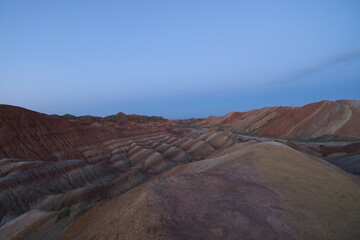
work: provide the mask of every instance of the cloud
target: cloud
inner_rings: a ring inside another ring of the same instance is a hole
[[[340,54],[323,62],[295,72],[284,78],[277,80],[273,81],[279,83],[288,83],[296,81],[300,81],[300,80],[313,75],[335,67],[341,64],[355,60],[359,58],[360,58],[360,49],[354,49],[354,50]]]

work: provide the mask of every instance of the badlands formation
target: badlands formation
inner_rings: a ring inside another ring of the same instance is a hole
[[[233,130],[238,132],[279,137],[290,138],[300,137],[303,138],[312,138],[329,135],[360,138],[360,129],[358,125],[360,120],[360,101],[354,101],[342,100],[340,101],[325,101],[314,103],[301,107],[268,107],[243,113],[235,112],[230,113],[222,117],[210,117],[201,122],[200,125],[207,126],[226,126],[227,129]]]
[[[90,116],[48,115],[13,106],[0,105],[0,239],[215,239],[360,239],[360,101],[324,101],[300,107],[273,107],[241,113],[234,112],[221,117],[211,117],[204,119],[169,120],[159,117],[118,114],[102,118]]]

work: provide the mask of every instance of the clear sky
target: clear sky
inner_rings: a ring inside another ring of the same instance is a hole
[[[206,0],[183,0],[179,1],[161,0],[126,1],[72,0],[0,0],[0,103],[20,106],[45,113],[105,116],[119,112],[147,115],[158,115],[173,119],[225,114],[232,111],[245,111],[256,108],[279,105],[300,106],[314,101],[344,99],[360,99],[360,0],[281,0],[216,1]]]

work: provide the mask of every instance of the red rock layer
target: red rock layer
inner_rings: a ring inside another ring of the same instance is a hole
[[[43,114],[17,107],[5,105],[0,105],[0,158],[22,158],[30,160],[45,160],[50,161],[68,159],[84,159],[92,161],[103,160],[110,156],[110,152],[108,148],[104,146],[104,142],[114,139],[128,137],[161,131],[165,129],[164,126],[152,125],[153,118],[146,118],[150,123],[141,118],[144,123],[134,124],[134,117],[130,117],[131,122],[119,123],[101,118],[88,116],[84,117],[60,117]]]
[[[360,101],[355,101],[341,100],[339,101],[325,101],[309,104],[302,107],[269,107],[242,113],[230,113],[222,117],[211,117],[202,121],[197,125],[206,126],[211,126],[224,127],[237,132],[288,138],[312,138],[326,135],[330,135],[360,138],[360,129],[358,126],[360,122]]]

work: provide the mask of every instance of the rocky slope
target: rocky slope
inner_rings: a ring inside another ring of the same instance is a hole
[[[327,135],[332,135],[336,136],[360,138],[360,129],[358,125],[360,122],[360,101],[338,100],[340,101],[325,101],[309,104],[302,107],[267,107],[262,109],[239,113],[240,112],[233,112],[221,117],[212,117],[205,119],[197,125],[201,126],[206,126],[223,127],[236,132],[277,137],[290,138],[312,138]]]

